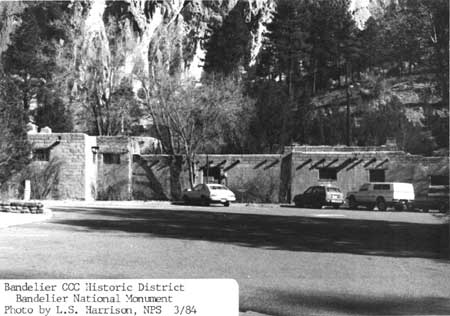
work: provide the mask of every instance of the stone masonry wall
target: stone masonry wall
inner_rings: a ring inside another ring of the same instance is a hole
[[[55,133],[51,134],[29,134],[28,138],[32,146],[33,150],[49,150],[49,156],[50,160],[57,159],[61,164],[59,175],[59,181],[56,192],[52,192],[52,198],[59,199],[85,199],[85,170],[86,154],[85,141],[86,135],[79,133]],[[38,169],[51,162],[43,161],[33,161],[32,163]],[[39,185],[45,185],[44,183]]]
[[[127,200],[131,198],[131,180],[129,172],[130,168],[130,161],[131,157],[128,137],[99,136],[97,138],[98,152],[98,167],[97,190],[97,200]]]
[[[171,167],[170,167],[173,157],[166,155],[136,155],[133,157],[132,182],[132,198],[138,200],[170,200],[172,196],[170,179],[171,177]],[[181,181],[188,178],[182,174]],[[181,183],[181,187],[185,187],[188,183]]]
[[[426,191],[428,187],[430,175],[448,175],[448,167],[449,161],[448,157],[426,157],[410,155],[400,151],[390,150],[386,150],[368,151],[366,147],[361,150],[357,147],[352,148],[354,151],[342,151],[330,150],[325,146],[318,147],[310,146],[307,151],[302,148],[296,148],[292,151],[291,164],[291,176],[289,188],[290,190],[289,194],[291,199],[297,194],[304,192],[309,186],[321,184],[329,184],[338,186],[345,194],[350,191],[358,190],[362,184],[370,181],[370,170],[384,170],[386,182],[406,182],[413,183],[415,190],[416,196],[426,195]],[[337,180],[330,180],[320,179],[319,174],[319,169],[324,167],[337,168]]]
[[[430,175],[449,175],[449,157],[429,157],[415,156],[383,146],[376,148],[313,146],[289,146],[284,155],[196,155],[195,166],[195,183],[212,182],[213,178],[206,179],[206,164],[208,160],[210,168],[219,167],[228,175],[222,182],[234,191],[239,201],[248,202],[290,202],[294,195],[302,192],[310,186],[320,184],[333,184],[341,188],[344,193],[358,189],[362,184],[369,181],[370,170],[384,170],[385,180],[391,182],[410,182],[414,184],[416,195],[426,195]],[[126,200],[130,199],[147,200],[155,199],[162,200],[180,198],[180,189],[189,188],[188,168],[182,156],[176,157],[158,154],[159,150],[157,140],[146,137],[96,137],[78,133],[44,134],[29,134],[33,150],[49,150],[49,161],[33,161],[31,165],[40,168],[44,167],[54,159],[61,162],[58,185],[50,197],[56,199],[93,199]],[[335,180],[319,178],[320,168],[337,168],[337,176]]]
[[[387,181],[400,181],[413,183],[415,191],[416,197],[425,197],[428,192],[428,187],[430,183],[429,177],[433,175],[443,175],[449,177],[449,157],[425,157],[413,155],[397,155],[389,164],[389,168],[387,174]]]
[[[242,202],[268,202],[279,203],[280,177],[281,155],[259,155],[255,155],[208,155],[208,161],[212,167],[220,165],[222,166],[227,175],[226,184],[235,194],[238,200]],[[197,170],[201,167],[206,165],[206,155],[198,155],[198,160],[196,165]],[[205,174],[197,172],[198,178]]]
[[[133,156],[154,153],[159,150],[159,144],[157,139],[149,137],[106,136],[99,136],[97,139],[98,150],[97,193],[97,199],[104,200],[126,200],[133,199],[135,195],[132,188],[133,184]]]
[[[208,160],[211,167],[221,166],[228,176],[223,182],[236,194],[238,200],[248,202],[277,202],[280,183],[280,155],[208,155]],[[170,191],[171,161],[172,157],[165,155],[146,155],[144,156],[135,156],[133,166],[133,198],[143,200],[158,199],[160,200],[169,199],[174,195]],[[198,155],[195,164],[195,183],[211,182],[213,179],[206,180],[206,170],[201,168],[206,166],[207,155]],[[183,189],[189,188],[189,182],[188,169],[185,161],[181,168],[180,184]]]

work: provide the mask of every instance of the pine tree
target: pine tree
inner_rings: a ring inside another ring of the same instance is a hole
[[[30,155],[30,147],[27,140],[26,129],[26,123],[27,121],[26,112],[23,108],[21,101],[18,97],[19,94],[14,83],[2,74],[0,74],[0,132],[2,136],[0,139],[0,186],[9,180],[11,176],[20,171],[28,164]]]
[[[204,67],[205,72],[210,73],[217,73],[229,75],[238,70],[240,66],[246,67],[249,58],[250,32],[249,26],[246,23],[244,15],[244,8],[245,2],[239,2],[230,12],[223,22],[223,25],[212,28],[210,36],[205,44],[206,52]]]
[[[68,45],[70,26],[66,26],[68,3],[60,2],[36,2],[29,5],[19,16],[21,23],[11,38],[11,43],[2,56],[2,62],[5,73],[17,87],[25,111],[29,111],[33,102],[37,108],[33,112],[36,122],[52,128],[57,131],[70,131],[72,124],[67,124],[71,119],[64,101],[64,94],[69,90],[65,87],[64,68],[68,66],[59,62],[59,58],[64,54],[65,45]]]

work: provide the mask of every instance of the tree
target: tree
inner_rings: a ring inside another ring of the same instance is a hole
[[[284,103],[288,102],[285,86],[273,80],[260,80],[254,84],[254,86],[250,88],[251,96],[256,99],[255,110],[255,114],[254,118],[251,122],[250,130],[254,140],[254,142],[249,149],[253,152],[273,153],[280,150],[280,142],[283,120],[282,113],[280,110]]]
[[[73,128],[72,116],[68,111],[63,101],[62,97],[48,89],[41,89],[37,95],[38,107],[30,112],[34,118],[34,122],[37,126],[42,127],[50,127],[53,132],[71,132]]]
[[[295,134],[302,142],[307,139],[305,123],[310,114],[308,104],[311,95],[330,87],[331,81],[336,81],[341,87],[341,77],[345,76],[347,86],[353,77],[354,69],[359,60],[360,44],[356,35],[356,27],[349,10],[349,0],[292,1],[286,0],[279,0],[271,22],[267,24],[267,38],[257,64],[255,74],[265,80],[272,80],[276,82],[271,86],[279,88],[284,87],[287,98],[277,102],[281,116],[280,137],[279,144],[283,146],[293,141]],[[291,131],[301,130],[301,133]],[[266,101],[262,100],[261,105]]]
[[[17,88],[22,100],[24,110],[30,112],[34,117],[34,121],[41,126],[50,126],[54,131],[72,131],[72,118],[68,107],[69,93],[70,95],[69,79],[75,77],[73,69],[70,69],[70,54],[73,42],[73,27],[70,22],[72,10],[67,2],[35,2],[29,4],[23,12],[18,13],[16,17],[21,21],[11,39],[11,43],[3,55],[2,61],[5,72],[13,81]]]
[[[182,79],[175,76],[171,76],[165,72],[158,72],[157,78],[142,80],[142,99],[145,109],[151,118],[161,141],[164,153],[171,155],[183,155],[188,166],[190,185],[194,185],[194,163],[196,154],[200,152],[207,153],[220,152],[223,147],[231,138],[239,146],[244,147],[240,142],[243,137],[240,133],[250,123],[244,120],[245,116],[251,111],[252,101],[244,95],[239,81],[229,78],[217,76],[204,82],[197,82],[192,79]],[[241,124],[232,123],[239,116]]]
[[[394,99],[386,104],[379,104],[377,108],[369,109],[362,114],[360,125],[356,133],[359,145],[372,145],[379,146],[385,144],[388,138],[395,138],[399,149],[415,154],[431,155],[437,145],[435,139],[431,133],[424,128],[425,118],[423,111],[412,109],[402,107],[398,100]]]
[[[267,40],[264,44],[264,49],[265,55],[271,55],[274,57],[262,59],[274,74],[269,76],[284,83],[286,90],[287,98],[286,102],[281,103],[280,109],[282,122],[279,143],[281,147],[285,145],[290,141],[288,128],[289,122],[289,113],[295,106],[296,100],[302,90],[297,87],[303,80],[303,76],[304,68],[310,48],[310,46],[307,42],[309,35],[307,27],[310,17],[308,10],[305,10],[305,1],[296,2],[287,0],[280,0],[277,4],[277,9],[273,16],[272,20],[267,26]],[[274,63],[271,66],[270,62]]]
[[[212,28],[210,36],[205,45],[206,53],[204,67],[205,72],[210,73],[219,73],[227,76],[237,71],[240,66],[244,66],[248,64],[249,57],[250,53],[249,49],[250,39],[250,30],[245,21],[244,12],[244,7],[247,3],[240,1],[229,13],[224,20],[223,24]]]
[[[448,107],[449,97],[449,2],[446,0],[426,0],[423,4],[428,10],[429,16],[431,21],[429,31],[431,41],[433,49],[432,61],[440,86],[440,90],[443,100],[443,105]]]
[[[78,70],[81,75],[76,84],[78,88],[77,98],[79,103],[83,106],[81,113],[82,117],[88,122],[87,130],[91,133],[97,135],[124,135],[132,133],[133,125],[137,121],[139,113],[136,108],[137,103],[132,86],[132,76],[125,71],[124,66],[127,55],[133,48],[129,44],[127,38],[130,22],[115,16],[110,16],[105,20],[106,28],[97,32],[93,38],[85,39],[82,44],[82,53],[77,58],[80,65]]]
[[[13,78],[20,91],[22,101],[25,110],[29,110],[31,100],[36,97],[39,90],[47,84],[52,78],[53,73],[59,72],[58,66],[55,61],[58,48],[61,41],[65,41],[67,37],[62,23],[58,23],[59,19],[65,16],[64,12],[64,8],[67,4],[56,2],[37,2],[24,10],[19,16],[22,22],[12,37],[12,42],[2,57],[3,67],[6,74]]]
[[[0,139],[0,185],[3,185],[11,176],[20,171],[28,164],[30,155],[30,147],[27,140],[26,129],[27,118],[26,113],[21,102],[17,88],[13,82],[7,77],[0,73],[0,132],[2,136]]]

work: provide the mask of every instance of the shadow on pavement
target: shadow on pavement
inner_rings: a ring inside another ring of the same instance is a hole
[[[414,297],[386,296],[379,297],[322,292],[295,293],[270,289],[270,294],[278,301],[282,303],[281,306],[290,307],[285,310],[293,311],[297,310],[306,311],[310,310],[314,314],[327,314],[334,315],[338,314],[353,315],[450,315],[450,298],[442,296],[443,297]],[[255,306],[242,306],[241,309],[245,309],[277,315],[296,315],[291,312],[286,314],[269,306],[264,306],[264,303],[259,302],[255,302]],[[305,312],[306,316],[311,313]],[[249,301],[248,304],[253,304]]]
[[[145,233],[154,236],[180,239],[199,240],[236,244],[241,246],[296,251],[321,252],[332,252],[400,257],[445,258],[449,257],[449,226],[442,224],[425,224],[369,220],[344,219],[340,218],[316,218],[296,216],[283,216],[194,211],[167,210],[153,209],[139,210],[90,208],[86,209],[68,210],[71,216],[56,217],[50,222],[85,228],[94,231],[117,231],[133,233]]]

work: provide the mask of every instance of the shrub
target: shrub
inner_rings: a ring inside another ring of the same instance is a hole
[[[37,199],[58,198],[58,186],[61,166],[63,162],[57,158],[53,158],[47,163],[39,165],[35,163],[30,164],[22,173],[20,179],[19,194],[23,196],[25,180],[30,180],[31,186],[31,199]]]
[[[229,184],[229,188],[234,192],[236,196],[237,202],[250,203],[278,203],[279,177],[270,172],[264,171],[260,171],[254,176],[249,178],[241,177],[235,180]]]

